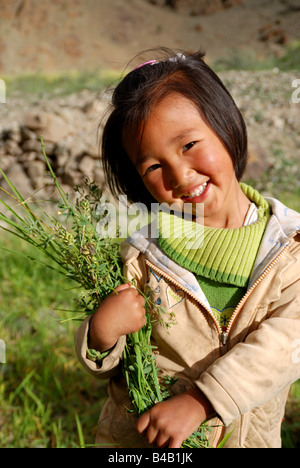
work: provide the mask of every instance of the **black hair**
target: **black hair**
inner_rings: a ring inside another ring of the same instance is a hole
[[[232,160],[237,179],[240,180],[245,169],[248,155],[246,126],[243,118],[232,97],[220,79],[215,73],[204,61],[205,54],[201,51],[191,54],[177,54],[172,50],[159,48],[158,52],[163,53],[163,59],[158,60],[155,64],[147,64],[128,73],[115,88],[112,97],[112,103],[111,112],[104,126],[102,137],[102,153],[103,167],[109,189],[115,197],[121,194],[125,194],[130,202],[140,202],[149,207],[151,203],[156,201],[148,191],[136,169],[123,147],[122,136],[125,127],[133,129],[137,136],[141,134],[141,130],[154,106],[165,97],[175,92],[179,93],[193,102],[197,107],[202,117],[219,138],[227,150]]]

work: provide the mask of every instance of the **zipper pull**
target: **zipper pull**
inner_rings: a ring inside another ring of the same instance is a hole
[[[222,347],[226,346],[228,338],[228,333],[226,331],[222,331],[222,333],[220,335],[220,342]]]

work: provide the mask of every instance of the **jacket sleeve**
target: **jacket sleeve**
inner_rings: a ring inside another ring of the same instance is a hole
[[[83,322],[77,331],[75,335],[75,348],[79,361],[87,371],[89,373],[93,375],[102,379],[109,379],[118,372],[118,368],[126,342],[126,337],[124,336],[120,337],[118,341],[114,347],[111,351],[106,357],[102,359],[101,363],[95,362],[87,358],[87,352],[88,334],[90,321],[92,316],[88,316]]]
[[[75,335],[75,350],[80,363],[81,363],[87,372],[101,379],[108,379],[119,373],[119,365],[121,361],[126,343],[126,336],[121,336],[111,352],[99,362],[94,362],[87,357],[87,348],[89,327],[92,316],[87,316],[80,326]],[[127,259],[125,258],[123,266],[123,276],[129,280],[135,279],[136,287],[142,291],[143,289],[145,271],[145,263],[140,252],[134,249],[131,256]]]
[[[271,305],[268,318],[260,324],[256,330],[251,332],[243,342],[237,344],[226,354],[213,363],[200,377],[196,384],[199,389],[206,395],[226,426],[230,424],[237,418],[248,411],[265,403],[270,400],[300,377],[300,281],[299,279],[283,290],[280,298]]]

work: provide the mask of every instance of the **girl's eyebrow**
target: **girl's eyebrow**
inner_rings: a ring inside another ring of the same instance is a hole
[[[136,169],[137,168],[138,168],[143,165],[146,161],[146,160],[150,158],[150,156],[149,155],[145,155],[140,157],[138,156],[135,162]]]
[[[169,140],[171,144],[172,143],[177,143],[175,142],[180,141],[185,138],[189,135],[194,132],[199,131],[199,129],[194,128],[191,128],[187,129],[181,133],[175,136]]]

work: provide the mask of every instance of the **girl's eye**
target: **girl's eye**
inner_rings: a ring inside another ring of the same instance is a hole
[[[146,169],[144,176],[148,174],[148,173],[153,171],[158,168],[162,166],[159,164],[155,164]]]
[[[189,143],[183,147],[183,152],[184,152],[192,148],[196,143],[196,141],[194,141]]]

